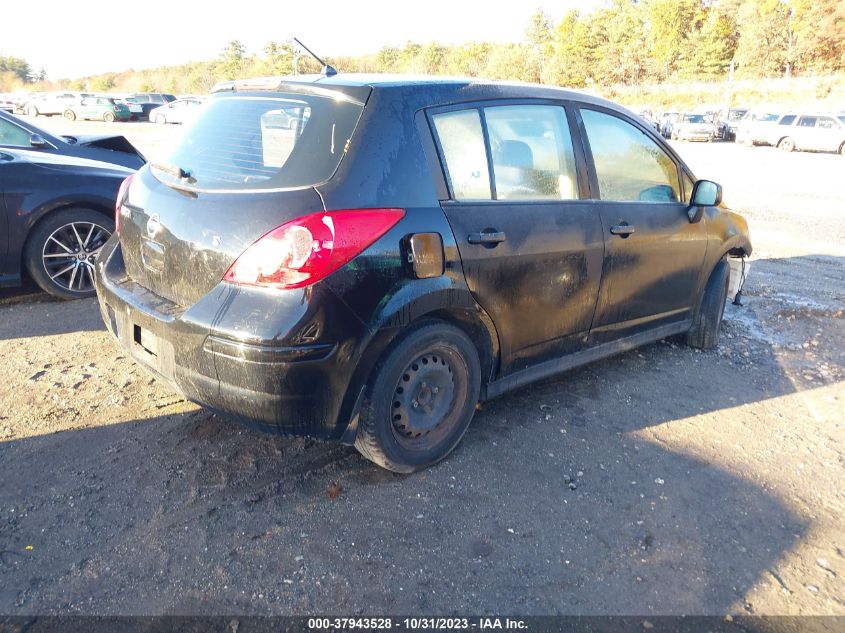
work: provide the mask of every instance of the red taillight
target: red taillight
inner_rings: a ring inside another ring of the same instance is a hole
[[[257,240],[233,263],[222,279],[227,282],[283,289],[300,288],[319,281],[347,263],[380,238],[404,216],[404,209],[362,209],[321,212],[301,217],[283,224]]]
[[[134,173],[123,180],[118,190],[115,206],[115,231],[119,237],[120,234],[121,212],[121,208],[127,193],[129,187],[135,175]]]

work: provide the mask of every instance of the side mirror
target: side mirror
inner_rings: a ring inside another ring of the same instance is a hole
[[[721,201],[722,197],[722,189],[720,185],[714,182],[706,180],[700,180],[695,183],[692,193],[690,207],[688,210],[689,219],[691,223],[695,223],[699,221],[703,215],[704,208],[718,205]]]
[[[44,138],[40,135],[36,133],[32,133],[30,136],[30,145],[33,147],[43,147],[47,145],[47,143]]]

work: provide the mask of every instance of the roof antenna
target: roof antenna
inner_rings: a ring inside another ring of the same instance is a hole
[[[315,59],[322,67],[321,72],[322,75],[329,77],[337,74],[337,70],[332,66],[327,64],[297,38],[293,37],[293,41],[295,42],[303,49]]]

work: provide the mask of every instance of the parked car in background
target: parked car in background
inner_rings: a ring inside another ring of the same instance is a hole
[[[687,141],[703,141],[710,142],[716,137],[716,130],[714,124],[708,121],[706,115],[702,114],[680,114],[672,125],[670,135],[672,139]]]
[[[789,152],[796,150],[837,152],[845,155],[845,123],[837,116],[830,114],[819,114],[791,114],[783,116],[779,121],[777,125],[767,130],[766,142],[783,150]]]
[[[0,94],[0,111],[12,113],[14,110],[16,102],[12,94]]]
[[[149,119],[149,113],[154,109],[176,100],[175,95],[164,93],[134,93],[126,97],[141,106],[142,111],[139,118],[144,119]]]
[[[83,99],[77,103],[67,107],[64,112],[64,117],[69,120],[83,119],[86,120],[101,120],[107,122],[113,122],[117,120],[124,121],[130,120],[131,114],[128,106],[119,100],[112,97],[104,96],[91,96]]]
[[[133,169],[139,169],[146,161],[145,157],[123,135],[78,135],[56,136],[15,115],[0,112],[0,148],[26,149],[48,154],[57,154],[116,164]]]
[[[748,108],[735,108],[717,113],[717,117],[715,121],[717,128],[717,136],[725,141],[735,141],[738,126],[741,120],[748,112]]]
[[[447,456],[467,430],[478,403],[547,376],[668,336],[683,335],[692,347],[716,347],[729,281],[727,257],[751,254],[747,223],[722,205],[719,185],[696,178],[674,150],[634,113],[598,97],[549,87],[470,80],[338,75],[236,82],[232,90],[215,94],[163,161],[146,166],[122,186],[117,203],[117,234],[106,244],[94,268],[101,313],[109,330],[132,357],[191,399],[268,431],[333,439],[356,445],[365,457],[398,473],[420,470]],[[299,109],[304,115],[290,130],[266,125],[278,109]]]
[[[61,115],[65,112],[67,108],[77,103],[82,99],[91,96],[87,93],[71,92],[51,92],[47,93],[35,93],[25,100],[22,106],[24,113],[30,116],[44,115],[49,116]]]
[[[45,291],[59,298],[70,299],[94,296],[93,265],[100,251],[114,229],[113,214],[114,202],[120,184],[133,170],[112,164],[30,150],[0,147],[0,227],[0,232],[6,239],[0,240],[0,286],[20,285],[24,271]]]
[[[742,118],[737,126],[735,142],[751,145],[762,143],[768,144],[770,135],[772,129],[784,115],[780,113],[772,111],[761,111],[749,110]]]
[[[673,124],[681,114],[677,112],[664,112],[659,119],[658,132],[665,138],[670,138]]]
[[[144,111],[142,105],[133,98],[129,97],[122,97],[119,101],[123,103],[129,108],[130,116],[131,120],[136,120],[144,118]]]
[[[150,111],[148,117],[150,121],[160,124],[182,124],[191,121],[196,115],[202,103],[201,99],[185,98],[176,100],[164,105],[160,106]]]

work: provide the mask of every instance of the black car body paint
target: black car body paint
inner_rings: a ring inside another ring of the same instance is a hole
[[[276,432],[354,442],[357,416],[365,385],[384,351],[409,324],[435,318],[458,326],[477,346],[482,369],[482,399],[579,364],[688,329],[710,272],[726,254],[750,254],[746,222],[723,208],[707,208],[700,223],[689,222],[686,203],[667,204],[654,214],[645,203],[625,204],[602,201],[579,111],[583,107],[609,111],[640,129],[669,156],[689,181],[693,175],[669,146],[635,116],[605,100],[553,88],[456,80],[341,76],[303,79],[260,88],[250,83],[210,99],[338,93],[366,104],[333,176],[309,186],[277,190],[220,191],[169,180],[147,167],[140,171],[123,202],[121,239],[110,239],[96,266],[102,318],[132,356],[167,380],[192,400]],[[564,201],[457,201],[452,199],[430,117],[439,110],[540,103],[566,109],[574,146],[577,199]],[[404,218],[341,269],[305,288],[276,290],[222,282],[231,264],[263,234],[293,218],[324,210],[403,208]],[[442,237],[444,273],[419,280],[406,267],[408,235],[436,233]],[[507,235],[499,245],[473,244],[467,235],[494,229]],[[629,222],[639,231],[629,237],[609,234],[610,227]]]

